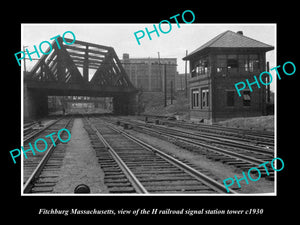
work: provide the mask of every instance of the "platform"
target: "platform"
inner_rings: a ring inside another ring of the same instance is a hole
[[[85,184],[89,186],[92,194],[95,193],[101,193],[106,192],[105,187],[103,180],[104,175],[98,163],[96,155],[94,150],[91,145],[90,140],[83,126],[83,122],[81,118],[75,118],[73,126],[71,132],[71,139],[66,148],[66,153],[63,164],[61,168],[61,173],[57,183],[53,190],[54,193],[73,193],[76,186],[80,184]]]

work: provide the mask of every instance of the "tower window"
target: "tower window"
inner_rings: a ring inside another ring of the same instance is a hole
[[[192,96],[191,96],[192,98],[192,102],[191,100],[192,106],[192,108],[196,108],[199,107],[199,90],[197,89],[193,89],[191,92]]]
[[[237,55],[228,55],[227,61],[227,65],[228,71],[235,70],[237,71],[238,65]]]

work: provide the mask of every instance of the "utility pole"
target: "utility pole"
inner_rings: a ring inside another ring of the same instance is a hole
[[[160,64],[161,66],[160,61],[160,54],[158,51],[158,58],[159,72],[159,76],[161,79],[161,88],[163,91],[163,85],[162,82],[163,84],[163,79],[161,77],[161,68]]]
[[[167,79],[166,68],[166,64],[162,64],[164,65],[164,74],[163,83],[164,99],[164,107],[168,106],[167,105]],[[161,65],[160,60],[160,54],[158,51],[159,70],[159,74],[161,78],[160,65]]]
[[[167,104],[167,72],[166,68],[167,64],[164,64],[164,105],[166,108]]]
[[[188,94],[187,81],[187,59],[185,62],[185,94],[186,98],[188,98]],[[188,54],[188,50],[186,50],[186,57]]]
[[[170,89],[171,101],[171,106],[173,103],[173,81],[171,81],[170,84],[171,85]]]
[[[270,103],[270,85],[268,85],[267,88],[267,103]],[[267,70],[265,71],[269,72],[269,62],[267,62],[267,69],[266,67]],[[271,77],[267,76],[267,83],[269,83],[270,78]]]

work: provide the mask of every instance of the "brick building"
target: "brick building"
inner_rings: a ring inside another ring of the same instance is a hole
[[[170,93],[171,85],[171,81],[174,88],[175,82],[175,76],[177,72],[177,59],[175,58],[129,58],[129,54],[124,53],[121,61],[125,70],[134,86],[139,89],[141,89],[145,92],[164,92],[164,74],[166,70],[167,77],[166,75],[167,85],[167,93]],[[164,64],[167,66],[165,71]]]
[[[252,93],[247,87],[241,93],[241,97],[238,96],[234,84],[248,79],[250,83],[254,81],[253,75],[259,76],[261,72],[266,71],[266,52],[274,49],[274,47],[248,37],[244,36],[242,31],[234,32],[228,30],[220,34],[195,50],[182,59],[189,60],[191,77],[189,80],[190,104],[190,116],[191,120],[202,121],[206,123],[211,123],[230,118],[239,117],[260,116],[266,114],[266,94],[268,86],[261,85],[260,89],[254,85]],[[265,76],[263,79],[267,79]]]

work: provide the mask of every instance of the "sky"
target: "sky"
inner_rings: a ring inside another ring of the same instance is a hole
[[[226,30],[230,30],[234,32],[243,31],[244,35],[275,47],[275,49],[266,53],[266,58],[270,63],[270,68],[276,67],[276,24],[208,24],[194,23],[190,24],[180,23],[180,29],[176,23],[172,23],[172,28],[170,32],[166,34],[159,32],[160,36],[158,37],[155,32],[151,34],[152,40],[149,40],[147,34],[140,40],[141,44],[139,46],[134,33],[142,29],[146,34],[145,29],[147,27],[149,31],[153,31],[153,24],[157,27],[159,22],[155,22],[152,24],[86,24],[22,24],[21,41],[22,40],[20,52],[25,45],[29,52],[34,52],[34,45],[38,46],[43,41],[47,41],[52,42],[51,38],[58,35],[61,35],[67,31],[72,31],[75,35],[77,40],[113,47],[121,60],[124,53],[128,53],[130,58],[157,58],[159,53],[161,58],[177,58],[177,70],[180,74],[185,72],[185,63],[182,59],[186,53],[186,49],[190,53],[205,43]],[[29,69],[33,66],[34,62],[30,63],[28,59],[25,66]],[[162,30],[168,31],[169,25],[163,23]],[[275,83],[271,83],[271,90],[274,90]],[[68,33],[65,37],[72,38]],[[37,57],[35,53],[32,57]]]

